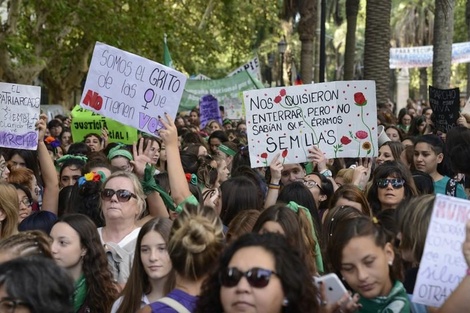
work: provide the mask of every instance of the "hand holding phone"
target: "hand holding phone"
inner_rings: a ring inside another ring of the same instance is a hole
[[[325,295],[326,299],[325,300],[329,303],[335,303],[339,301],[347,292],[346,288],[344,286],[341,281],[335,273],[330,273],[320,277],[314,277],[314,280],[318,288],[320,288],[320,283],[325,286]]]

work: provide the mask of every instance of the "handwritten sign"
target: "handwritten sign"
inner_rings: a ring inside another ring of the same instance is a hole
[[[150,134],[155,135],[157,131],[163,127],[159,121],[158,116],[163,116],[166,111],[174,119],[176,115],[186,81],[185,75],[170,68],[155,62],[122,50],[97,42],[94,51],[88,75],[80,103],[80,106]]]
[[[448,196],[437,194],[427,234],[426,241],[422,257],[414,290],[413,301],[414,302],[436,307],[440,307],[460,282],[466,274],[467,266],[462,251],[462,244],[465,238],[466,229],[465,225],[470,216],[470,201]]]
[[[207,123],[212,120],[215,120],[222,124],[222,120],[221,118],[220,111],[217,99],[211,95],[206,95],[201,98],[200,105],[199,104],[200,110],[200,127],[202,128],[206,127]]]
[[[38,138],[38,133],[35,129],[35,124],[39,118],[40,110],[40,97],[41,91],[40,87],[16,84],[4,83],[0,83],[0,146],[3,147],[33,150],[37,150]]]
[[[248,141],[250,150],[250,160],[253,167],[268,166],[271,160],[277,153],[281,153],[281,159],[284,164],[292,164],[306,161],[309,147],[316,145],[324,152],[327,158],[346,157],[369,157],[377,155],[377,128],[375,82],[371,81],[345,81],[286,87],[263,89],[244,92],[243,96],[246,113]]]
[[[132,127],[124,125],[112,119],[100,115],[91,111],[84,109],[77,105],[74,108],[72,112],[72,117],[71,130],[74,141],[82,141],[87,134],[95,133],[101,136],[101,132],[104,126],[108,129],[108,142],[113,142],[131,144],[137,141],[137,130]]]
[[[431,107],[433,111],[432,120],[434,124],[436,129],[442,132],[447,132],[451,128],[455,127],[458,117],[459,119],[460,103],[460,95],[459,88],[449,89],[440,89],[429,86],[429,100]]]

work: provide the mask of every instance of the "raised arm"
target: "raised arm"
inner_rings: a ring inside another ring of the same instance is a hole
[[[144,150],[144,138],[140,138],[138,147],[134,142],[133,147],[133,161],[130,162],[134,167],[134,172],[141,182],[145,193],[147,197],[148,208],[150,216],[155,217],[169,217],[169,215],[165,205],[160,195],[157,191],[155,186],[156,186],[153,175],[153,168],[148,168],[146,164],[150,164],[153,156],[152,152],[150,151],[151,145],[148,145]]]
[[[279,194],[280,186],[281,174],[283,167],[282,163],[279,159],[280,154],[278,153],[272,160],[270,164],[270,169],[271,177],[270,181],[268,185],[268,190],[264,206],[265,209],[275,204],[277,200]]]
[[[41,171],[41,175],[44,183],[44,190],[42,204],[42,210],[51,212],[57,215],[58,213],[58,207],[59,185],[57,173],[53,162],[49,154],[46,146],[44,142],[44,137],[46,126],[47,121],[47,117],[45,114],[41,114],[39,119],[36,124],[36,128],[38,129],[38,158]]]
[[[160,136],[166,147],[167,159],[167,169],[169,176],[171,195],[177,205],[181,203],[192,194],[189,189],[188,185],[182,165],[179,151],[177,129],[173,121],[169,115],[165,112],[165,118],[159,117],[160,122],[164,125],[164,128],[159,131]]]

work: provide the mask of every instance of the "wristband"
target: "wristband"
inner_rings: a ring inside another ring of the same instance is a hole
[[[271,189],[280,189],[280,184],[270,184],[272,183],[268,184],[268,188]]]
[[[324,170],[319,173],[326,177],[332,177],[332,173],[331,170],[327,169]]]

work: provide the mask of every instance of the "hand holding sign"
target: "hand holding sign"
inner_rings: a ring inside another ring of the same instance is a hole
[[[470,222],[469,220],[466,224],[466,235],[465,240],[462,245],[462,248],[465,259],[466,262],[468,267],[470,268]]]
[[[38,131],[38,142],[40,142],[44,140],[45,135],[45,131],[47,127],[47,115],[43,114],[41,114],[38,120],[35,125],[35,127]]]
[[[166,113],[165,112],[165,116],[166,122],[162,117],[158,117],[164,128],[159,131],[159,134],[163,142],[166,146],[171,146],[178,145],[178,140],[177,129],[174,123],[172,118]]]
[[[279,184],[279,183],[281,179],[281,173],[283,169],[283,167],[282,163],[279,159],[280,155],[280,153],[277,153],[272,160],[270,164],[270,168],[271,178],[270,182],[273,184]]]

